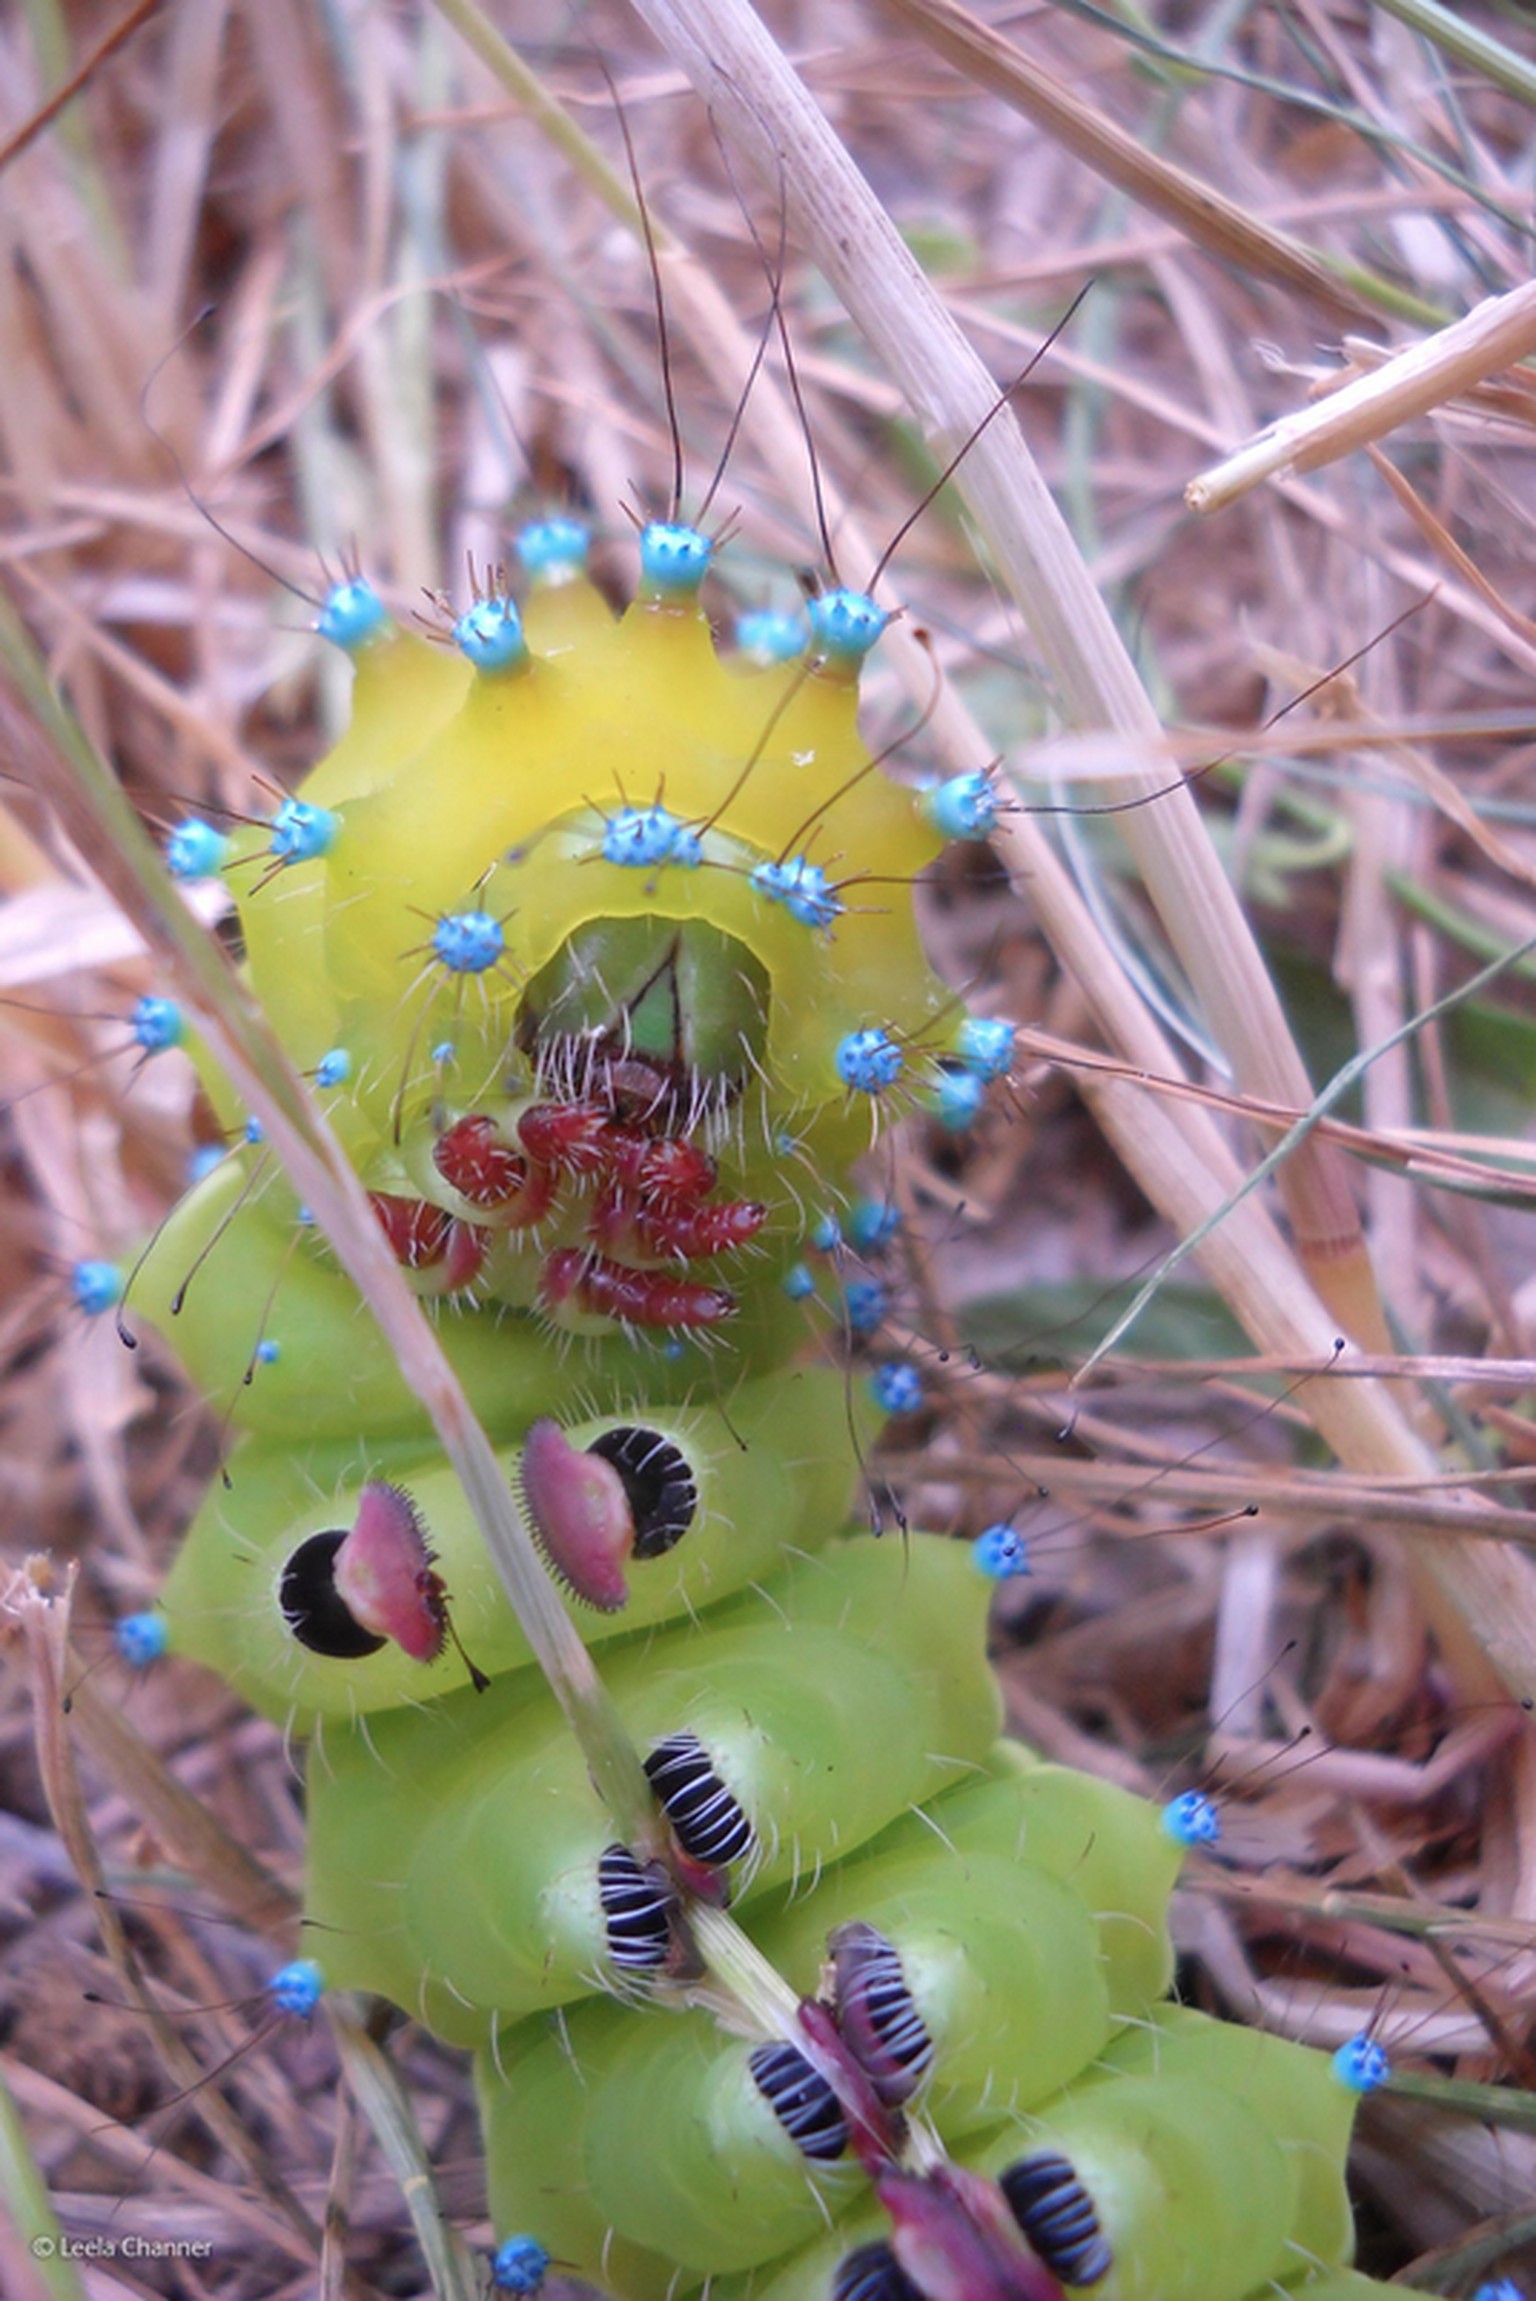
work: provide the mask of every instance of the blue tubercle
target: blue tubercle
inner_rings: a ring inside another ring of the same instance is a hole
[[[766,668],[792,660],[803,653],[809,636],[807,623],[801,616],[774,610],[756,610],[742,615],[735,625],[735,640],[738,651],[759,667]]]
[[[187,1175],[189,1184],[195,1184],[201,1181],[229,1155],[226,1146],[219,1144],[202,1144],[195,1149],[188,1160]]]
[[[1520,2288],[1512,2279],[1500,2278],[1479,2285],[1471,2301],[1526,2301]]]
[[[1333,2074],[1339,2083],[1352,2092],[1364,2095],[1377,2091],[1387,2083],[1391,2074],[1390,2058],[1379,2043],[1367,2033],[1361,2032],[1349,2040],[1334,2053],[1331,2064]]]
[[[482,973],[495,965],[504,953],[505,939],[501,922],[482,910],[470,910],[447,915],[438,921],[431,938],[432,953],[453,973]]]
[[[829,1212],[819,1216],[807,1234],[810,1245],[819,1252],[832,1253],[839,1249],[844,1243],[842,1226],[837,1216]]]
[[[315,627],[320,636],[350,654],[359,650],[387,626],[388,614],[383,602],[372,585],[361,577],[335,585],[326,598]]]
[[[551,2263],[550,2253],[538,2240],[528,2234],[517,2234],[503,2241],[492,2259],[491,2276],[494,2290],[521,2296],[535,2296],[539,2293]]]
[[[1177,1796],[1164,1807],[1161,1818],[1163,1830],[1176,1844],[1188,1848],[1213,1845],[1219,1841],[1221,1834],[1219,1815],[1213,1802],[1200,1791],[1191,1790]]]
[[[796,1262],[786,1271],[781,1281],[782,1292],[792,1301],[805,1300],[816,1293],[816,1278],[809,1266],[802,1262]]]
[[[1017,1033],[1014,1024],[1003,1019],[968,1016],[962,1023],[956,1036],[955,1055],[963,1067],[985,1083],[992,1083],[1008,1074],[1014,1059]]]
[[[866,595],[838,587],[810,601],[807,610],[817,651],[824,657],[843,662],[858,662],[873,648],[890,621],[890,615]]]
[[[874,1255],[884,1251],[899,1233],[902,1219],[899,1208],[887,1201],[870,1198],[857,1202],[848,1217],[847,1232],[849,1243],[862,1255]]]
[[[456,1058],[456,1047],[453,1041],[443,1040],[436,1043],[431,1050],[431,1059],[434,1065],[442,1067],[452,1066]]]
[[[313,2014],[324,1990],[324,1978],[319,1964],[313,1959],[301,1958],[292,1961],[277,1970],[267,1982],[267,1994],[276,2011],[308,2019]]]
[[[99,1316],[116,1305],[121,1299],[124,1281],[121,1267],[107,1260],[85,1259],[75,1263],[71,1272],[71,1291],[75,1306],[88,1316]]]
[[[702,847],[698,834],[659,803],[648,807],[623,806],[606,820],[601,847],[602,856],[608,862],[628,867],[649,868],[672,863],[691,870],[702,862]]]
[[[454,643],[479,674],[493,676],[519,670],[530,660],[519,611],[511,598],[498,595],[475,602],[456,622],[453,633]]]
[[[263,1365],[277,1364],[281,1356],[281,1344],[274,1338],[263,1338],[257,1345],[254,1355],[256,1363]]]
[[[585,571],[592,541],[587,526],[569,517],[555,516],[526,524],[515,538],[515,548],[524,571],[535,581],[553,586],[573,580]]]
[[[137,1045],[147,1053],[151,1054],[177,1047],[185,1038],[185,1019],[179,1006],[169,998],[146,995],[138,1000],[133,1011],[132,1022],[133,1035]]]
[[[985,1100],[986,1090],[983,1080],[968,1070],[942,1065],[929,1098],[929,1104],[934,1115],[945,1128],[953,1132],[964,1132],[973,1124]]]
[[[849,1327],[854,1334],[869,1334],[880,1327],[888,1313],[890,1301],[888,1289],[877,1279],[853,1280],[845,1288],[845,1305]]]
[[[894,1085],[904,1066],[904,1055],[886,1031],[877,1026],[847,1034],[838,1044],[834,1059],[838,1075],[845,1085],[856,1091],[877,1095]]]
[[[765,861],[753,870],[750,884],[769,902],[781,903],[799,923],[828,931],[846,908],[822,868],[802,856],[779,861]]]
[[[165,1618],[152,1611],[144,1611],[121,1618],[113,1628],[113,1643],[118,1656],[133,1669],[145,1669],[164,1655],[169,1645],[169,1629]]]
[[[230,837],[205,820],[190,816],[174,827],[167,839],[165,858],[170,875],[179,881],[190,881],[216,876],[227,861],[233,843]]]
[[[264,1124],[259,1117],[252,1115],[245,1122],[243,1133],[246,1144],[253,1147],[262,1144],[266,1139]]]
[[[916,1369],[901,1361],[889,1361],[875,1369],[870,1379],[870,1388],[876,1403],[884,1412],[893,1415],[914,1413],[924,1404],[924,1393],[922,1381]]]
[[[640,539],[641,577],[656,595],[690,595],[697,592],[708,569],[714,549],[713,541],[697,530],[672,522],[650,522],[642,531]]]
[[[986,1528],[973,1542],[972,1555],[978,1570],[989,1579],[999,1581],[1030,1575],[1032,1571],[1026,1539],[1008,1522],[997,1522]]]
[[[922,812],[943,838],[955,840],[978,840],[987,838],[996,827],[999,811],[997,795],[990,775],[984,771],[973,771],[949,778],[922,794],[920,801]]]
[[[328,1051],[320,1058],[315,1070],[315,1084],[322,1088],[332,1088],[345,1084],[351,1075],[352,1061],[350,1054],[345,1048],[337,1047]]]
[[[341,829],[339,815],[302,800],[290,799],[283,802],[272,819],[270,852],[274,860],[285,865],[314,860],[329,854]]]

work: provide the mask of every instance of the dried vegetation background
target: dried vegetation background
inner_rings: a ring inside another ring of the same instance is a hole
[[[1069,1379],[1171,1241],[1078,1098],[1093,1019],[1034,925],[1027,889],[972,853],[921,895],[941,966],[1036,1032],[1012,1096],[965,1142],[909,1130],[898,1178],[925,1231],[907,1306],[938,1404],[899,1432],[884,1468],[915,1516],[968,1530],[1017,1512],[1036,1570],[1000,1627],[1001,1666],[1020,1728],[1052,1752],[1148,1790],[1219,1786],[1226,1836],[1182,1896],[1187,1991],[1210,2006],[1333,2046],[1368,2022],[1392,2047],[1399,2078],[1363,2112],[1357,2157],[1366,2265],[1457,2293],[1498,2272],[1536,2292],[1536,1776],[1528,1714],[1459,1645],[1441,1597],[1428,1624],[1400,1528],[1432,1543],[1480,1485],[1487,1539],[1529,1544],[1536,1308],[1529,1113],[1536,1088],[1532,378],[1517,368],[1401,426],[1382,445],[1196,520],[1184,484],[1376,344],[1395,348],[1528,277],[1536,148],[1536,39],[1521,8],[1457,7],[1447,47],[1408,0],[981,9],[1013,51],[1002,95],[964,75],[918,4],[770,6],[771,24],[999,379],[1015,375],[1085,281],[1093,287],[1018,396],[1021,419],[1171,729],[1321,1082],[1503,957],[1482,986],[1398,1041],[1339,1103],[1391,1332],[1399,1401],[1442,1465],[1431,1490],[1336,1471],[1308,1427],[1309,1386],[1343,1376],[1260,1361],[1189,1260],[1078,1390]],[[154,824],[194,809],[260,813],[341,722],[346,674],[307,633],[320,572],[354,555],[404,612],[502,554],[514,518],[571,502],[596,516],[603,574],[623,586],[633,507],[664,508],[671,460],[647,265],[627,225],[426,5],[177,0],[132,9],[35,1],[0,18],[0,544],[7,586],[81,722]],[[303,1828],[293,1755],[203,1676],[170,1664],[133,1683],[110,1652],[109,1620],[144,1603],[216,1460],[220,1432],[149,1338],[132,1355],[69,1304],[80,1255],[126,1256],[178,1189],[205,1122],[180,1057],[134,1062],[123,1017],[153,981],[136,940],[36,797],[34,737],[10,714],[0,788],[0,1474],[6,1554],[78,1569],[70,1654],[22,1601],[0,1684],[4,2194],[26,2219],[28,2145],[68,2233],[110,2240],[110,2260],[34,2263],[0,2226],[0,2285],[18,2297],[409,2295],[430,2289],[386,2153],[430,2158],[448,2217],[483,2241],[469,2088],[458,2060],[408,2029],[388,2041],[421,2136],[412,2144],[383,2085],[348,2090],[326,2025],[276,2030],[173,2108],[164,2104],[262,2028],[261,1981],[290,1949]],[[1042,751],[1056,724],[1030,641],[946,490],[900,548],[892,580],[950,682],[1034,793],[1131,980],[1169,1025],[1241,1156],[1257,1147],[1108,816],[1091,812],[1105,759]],[[497,0],[491,14],[569,117],[624,173],[611,73],[657,223],[753,332],[765,317],[779,225],[774,187],[730,173],[687,83],[623,9]],[[897,394],[792,246],[782,294],[816,453],[870,536],[892,538],[934,476]],[[822,565],[805,479],[756,447],[748,424],[716,498],[736,524],[716,608],[793,598],[780,565]],[[701,336],[676,325],[672,366],[695,505],[731,422]],[[888,671],[869,680],[870,731],[886,741],[913,713]],[[206,2247],[180,2261],[129,2253],[127,2239]]]

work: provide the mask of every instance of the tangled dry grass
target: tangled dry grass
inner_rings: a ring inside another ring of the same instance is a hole
[[[1393,2046],[1400,2076],[1364,2114],[1357,2158],[1366,2264],[1458,2293],[1497,2269],[1535,2290],[1536,1612],[1526,1587],[1536,1311],[1529,1111],[1535,1086],[1531,371],[1456,371],[1379,442],[1195,518],[1185,483],[1311,393],[1526,280],[1531,260],[1536,43],[1520,10],[1470,5],[1429,38],[1410,0],[1125,11],[985,8],[995,39],[918,0],[771,7],[773,28],[999,379],[1041,354],[1017,402],[1026,431],[1171,733],[1164,749],[1062,734],[1061,694],[951,486],[902,542],[893,579],[945,676],[1048,825],[1121,981],[1184,1054],[1191,1096],[1248,1166],[1284,1122],[1212,1042],[1174,943],[1104,801],[1116,777],[1187,769],[1319,1086],[1358,1050],[1384,1047],[1317,1127],[1365,1214],[1383,1315],[1352,1280],[1340,1362],[1252,1343],[1190,1261],[1081,1384],[1071,1379],[1173,1238],[1108,1103],[1104,999],[1042,934],[1025,870],[950,871],[922,896],[940,965],[1030,1024],[1028,1071],[965,1148],[913,1132],[900,1171],[929,1243],[911,1273],[912,1325],[944,1403],[882,1470],[916,1518],[967,1528],[1018,1511],[1037,1572],[998,1637],[1014,1717],[1042,1747],[1141,1787],[1219,1782],[1227,1837],[1183,1897],[1188,1992],[1226,2012],[1332,2045],[1370,2021]],[[565,126],[513,99],[429,6],[239,0],[50,7],[0,23],[0,399],[5,583],[81,723],[152,824],[195,808],[250,812],[318,755],[345,695],[308,633],[318,565],[357,556],[403,610],[500,556],[511,516],[553,502],[590,507],[617,583],[633,506],[665,503],[671,455],[648,268],[630,225],[615,88],[664,247],[674,384],[694,500],[718,467],[733,409],[721,344],[755,340],[769,306],[783,195],[717,134],[682,73],[619,6],[493,8]],[[154,978],[141,946],[39,797],[43,740],[11,709],[0,799],[0,1323],[6,1552],[78,1571],[68,1656],[38,1619],[10,1636],[1,1708],[5,2083],[65,2229],[111,2249],[65,2274],[0,2229],[0,2282],[16,2296],[411,2294],[428,2289],[387,2153],[413,2147],[371,2038],[351,2042],[377,2083],[347,2090],[325,2030],[277,2032],[203,2083],[249,2037],[302,1858],[291,1754],[207,1680],[173,1668],[130,1686],[109,1653],[108,1620],[145,1601],[215,1462],[220,1433],[149,1341],[132,1356],[69,1308],[66,1271],[82,1253],[126,1253],[177,1191],[205,1118],[180,1058],[134,1063],[121,1018]],[[935,471],[900,397],[791,238],[781,296],[820,468],[877,547],[898,532]],[[749,419],[725,470],[730,581],[755,604],[777,565],[821,562],[803,459]],[[444,2210],[482,2237],[468,2084],[456,2058],[410,2030],[388,2041]],[[1328,1450],[1319,1400],[1376,1377],[1426,1467],[1414,1473]],[[1495,1547],[1511,1564],[1495,1675],[1457,1606]],[[895,670],[870,683],[876,741],[911,723]],[[1325,1285],[1329,1245],[1304,1192],[1288,1212]],[[26,2159],[6,2144],[5,2196],[26,2225]],[[582,161],[578,133],[608,156],[618,192]]]

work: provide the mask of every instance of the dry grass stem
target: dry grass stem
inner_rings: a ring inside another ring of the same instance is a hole
[[[1254,487],[1281,473],[1307,473],[1388,436],[1406,423],[1455,401],[1536,351],[1536,281],[1487,300],[1425,340],[1386,357],[1363,374],[1332,379],[1317,387],[1325,396],[1311,409],[1281,418],[1259,438],[1187,483],[1184,496],[1192,509],[1206,515],[1225,508]]]

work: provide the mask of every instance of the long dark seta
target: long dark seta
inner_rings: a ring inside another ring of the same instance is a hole
[[[834,2272],[830,2301],[922,2301],[921,2291],[899,2264],[891,2247],[883,2241],[875,2241],[860,2247],[843,2258]]]
[[[690,1529],[698,1508],[698,1490],[691,1466],[678,1446],[655,1429],[629,1424],[610,1430],[591,1442],[586,1451],[607,1461],[623,1483],[634,1521],[633,1557],[644,1559],[659,1557],[674,1547]]]
[[[1059,2282],[1076,2288],[1101,2281],[1114,2264],[1113,2250],[1101,2232],[1096,2212],[1085,2187],[1069,2161],[1058,2153],[1044,2150],[1016,2162],[999,2174],[998,2183],[1024,2237]]]
[[[908,1984],[895,1945],[875,1927],[861,1920],[837,1927],[829,1938],[833,1975],[833,2014],[843,2040],[871,2081],[879,2098],[887,2107],[898,2107],[913,2096],[932,2068],[935,2048]]]
[[[742,1806],[717,1773],[708,1752],[695,1734],[685,1731],[668,1737],[649,1753],[643,1768],[683,1850],[695,1860],[719,1868],[741,1858],[755,1843],[755,1830]]]
[[[598,1865],[599,1900],[605,1922],[608,1952],[612,1964],[622,1972],[653,1974],[667,1963],[672,1949],[673,1921],[677,1908],[676,1894],[657,1876],[642,1866],[628,1848],[615,1843],[604,1850]]]
[[[794,2046],[784,2041],[755,2047],[748,2060],[751,2076],[787,2135],[804,2156],[816,2162],[832,2162],[846,2153],[849,2137],[844,2113],[829,2083]]]

